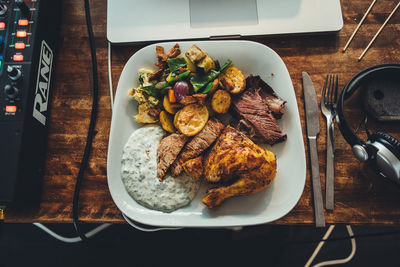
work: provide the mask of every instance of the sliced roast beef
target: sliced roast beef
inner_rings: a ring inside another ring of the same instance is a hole
[[[235,97],[233,100],[233,105],[238,114],[243,118],[241,121],[248,129],[250,133],[253,132],[250,136],[257,140],[259,136],[265,142],[272,145],[273,144],[282,141],[286,139],[286,134],[282,132],[275,118],[272,113],[270,106],[262,95],[266,92],[260,87],[256,88],[250,88],[240,95]],[[257,132],[257,135],[253,134]]]
[[[253,114],[243,114],[244,119],[251,123],[254,127],[255,129],[261,136],[266,143],[271,144],[271,145],[282,141],[286,139],[287,135],[281,131],[281,130],[275,119],[271,113],[267,113],[269,114],[265,116],[261,116]]]
[[[180,174],[183,170],[183,163],[190,159],[197,157],[202,153],[218,138],[225,126],[216,118],[211,118],[206,124],[202,130],[188,142],[182,150],[178,157],[174,162],[171,167],[171,175],[176,176]]]
[[[259,75],[255,76],[250,75],[246,80],[247,88],[247,90],[252,91],[258,90],[260,87],[259,93],[264,102],[268,105],[269,109],[278,120],[283,115],[282,111],[286,102],[286,101],[280,98],[268,84],[258,76]]]
[[[171,133],[172,134],[162,139],[158,147],[157,154],[157,175],[160,181],[162,181],[170,166],[175,160],[187,141],[188,137],[182,134]]]

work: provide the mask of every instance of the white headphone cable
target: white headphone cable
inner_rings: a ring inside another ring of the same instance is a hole
[[[356,252],[356,242],[354,237],[352,237],[351,240],[352,248],[351,252],[349,256],[343,259],[332,260],[328,261],[321,262],[315,265],[312,266],[314,267],[319,267],[323,266],[334,265],[343,264],[349,262],[354,256]],[[305,265],[305,267],[309,267],[317,255],[324,244],[326,242],[323,240],[327,240],[333,230],[335,226],[336,225],[331,225],[325,234],[322,239],[323,241],[320,242],[309,259]],[[349,236],[354,236],[354,234],[350,225],[346,225],[346,226]]]
[[[34,225],[60,241],[67,243],[74,243],[81,242],[82,240],[79,236],[75,237],[70,237],[72,238],[66,237],[62,237],[64,236],[59,235],[40,223],[33,223],[33,225]],[[112,225],[113,224],[105,223],[86,233],[85,236],[89,238]]]

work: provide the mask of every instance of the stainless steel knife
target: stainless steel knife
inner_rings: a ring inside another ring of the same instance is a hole
[[[306,117],[307,135],[309,143],[310,160],[311,168],[311,176],[313,192],[314,203],[315,221],[317,227],[325,227],[324,211],[323,206],[323,202],[320,177],[318,156],[317,151],[317,137],[320,131],[318,104],[315,89],[313,85],[312,80],[306,72],[302,72],[303,84]]]

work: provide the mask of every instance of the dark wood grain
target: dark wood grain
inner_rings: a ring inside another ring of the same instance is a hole
[[[62,48],[57,57],[57,65],[50,126],[42,202],[39,209],[23,211],[7,210],[6,222],[71,222],[72,196],[86,138],[92,100],[91,95],[92,77],[90,55],[84,12],[83,1],[71,0],[64,2],[62,31]],[[248,38],[271,47],[281,56],[289,71],[293,82],[300,112],[307,158],[309,162],[304,124],[304,104],[302,95],[301,72],[305,71],[310,74],[320,99],[324,79],[328,73],[338,74],[341,88],[351,77],[363,69],[380,63],[400,63],[399,44],[400,13],[395,14],[361,62],[356,61],[358,57],[394,7],[396,1],[386,0],[379,1],[375,6],[346,52],[340,52],[371,2],[369,0],[342,1],[344,27],[338,34]],[[357,162],[338,129],[336,129],[335,196],[335,208],[333,212],[325,212],[326,222],[331,223],[396,225],[400,223],[400,189],[391,183],[378,177],[367,167]],[[92,154],[82,185],[80,219],[85,222],[105,222],[120,223],[124,221],[118,209],[112,200],[107,185],[106,170],[107,150],[111,116],[107,66],[106,9],[106,0],[91,1],[91,10],[97,50],[100,86],[99,109]],[[307,179],[303,194],[296,206],[290,213],[273,223],[278,224],[314,224],[309,166],[308,166]],[[128,58],[144,45],[118,46],[112,48],[112,75],[115,89],[120,74]],[[318,151],[323,191],[325,188],[325,120],[320,115],[321,133],[318,139]],[[400,126],[393,124],[372,124],[372,130],[383,130],[399,138]],[[348,113],[355,125],[363,117],[355,100],[355,105],[348,108]]]

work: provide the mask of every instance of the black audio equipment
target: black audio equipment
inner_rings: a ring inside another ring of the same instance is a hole
[[[337,122],[343,136],[352,148],[353,152],[358,160],[370,163],[379,174],[392,180],[400,185],[400,141],[385,132],[378,131],[368,135],[368,140],[361,140],[350,127],[346,119],[344,108],[345,100],[349,98],[356,90],[369,84],[373,80],[379,80],[382,85],[389,80],[396,82],[398,87],[400,84],[400,64],[385,64],[371,67],[362,71],[353,77],[346,85],[342,91],[337,106]],[[400,90],[397,86],[396,90]],[[391,103],[394,101],[389,99]],[[380,104],[385,106],[385,103]]]
[[[5,207],[36,206],[40,200],[44,162],[46,152],[47,132],[49,121],[49,113],[55,69],[55,63],[61,22],[62,0],[9,0],[0,2],[0,208]]]

